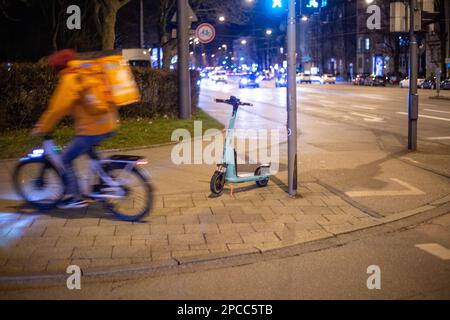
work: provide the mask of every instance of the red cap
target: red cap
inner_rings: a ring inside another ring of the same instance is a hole
[[[69,61],[76,59],[77,54],[75,50],[69,49],[65,49],[52,54],[48,59],[48,64],[57,72],[59,72],[66,68]]]

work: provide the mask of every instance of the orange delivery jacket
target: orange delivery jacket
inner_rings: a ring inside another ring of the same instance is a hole
[[[47,109],[41,117],[33,131],[34,134],[44,134],[50,132],[60,122],[63,117],[68,115],[73,118],[76,134],[88,136],[99,135],[105,134],[117,130],[119,123],[118,108],[112,104],[105,112],[99,113],[93,113],[89,111],[89,106],[85,101],[80,79],[78,74],[65,69],[60,74],[61,76],[57,87],[50,101]]]

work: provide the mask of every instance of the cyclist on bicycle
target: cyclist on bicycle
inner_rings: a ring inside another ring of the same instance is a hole
[[[118,112],[116,107],[112,106],[101,113],[93,114],[89,112],[86,100],[87,98],[80,84],[80,78],[79,74],[68,70],[68,63],[72,60],[76,60],[76,52],[70,49],[66,49],[55,53],[48,60],[49,64],[60,77],[58,85],[50,101],[47,109],[38,122],[32,133],[33,136],[42,135],[51,132],[56,125],[60,122],[63,117],[70,116],[73,120],[76,134],[64,152],[62,158],[65,172],[65,180],[68,196],[59,207],[62,208],[81,208],[87,206],[87,202],[83,200],[78,184],[78,180],[73,168],[73,161],[82,154],[89,153],[95,145],[112,136],[118,127]]]

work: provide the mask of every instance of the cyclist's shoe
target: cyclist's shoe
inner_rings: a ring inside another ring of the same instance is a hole
[[[58,206],[58,208],[63,209],[72,209],[83,208],[87,206],[88,204],[85,200],[79,199],[73,198],[75,197],[70,197],[70,198],[63,200]]]

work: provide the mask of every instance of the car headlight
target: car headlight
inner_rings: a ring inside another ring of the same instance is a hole
[[[281,84],[285,84],[285,80],[284,79],[280,79],[279,82]]]
[[[242,85],[243,83],[244,85],[248,83],[248,80],[246,79],[242,79],[241,81]]]

